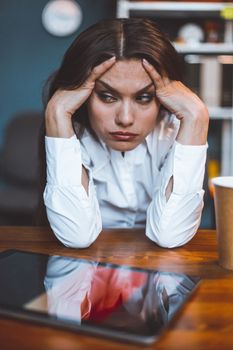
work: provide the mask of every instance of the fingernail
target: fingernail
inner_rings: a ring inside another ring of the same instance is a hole
[[[148,61],[144,58],[143,58],[142,62],[143,60],[143,64],[150,65]]]
[[[116,58],[116,56],[114,56],[110,58],[109,61],[114,61]]]

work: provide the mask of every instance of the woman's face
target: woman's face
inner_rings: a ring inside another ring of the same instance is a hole
[[[155,88],[150,78],[144,69],[140,60],[134,59],[117,61],[114,65],[97,80],[96,80],[94,89],[87,103],[90,122],[92,129],[96,132],[97,136],[105,142],[107,146],[115,150],[124,151],[132,150],[137,146],[144,141],[145,137],[154,129],[160,106],[155,93]]]

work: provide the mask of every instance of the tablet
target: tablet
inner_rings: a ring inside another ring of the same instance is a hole
[[[23,320],[33,321],[48,325],[55,326],[83,333],[108,337],[119,340],[143,344],[150,344],[155,342],[197,286],[201,278],[177,273],[145,269],[68,257],[60,256],[54,256],[14,250],[8,250],[0,254],[0,316],[14,317]]]

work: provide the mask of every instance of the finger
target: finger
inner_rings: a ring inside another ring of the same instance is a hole
[[[93,68],[92,72],[91,73],[86,81],[86,83],[93,83],[103,74],[109,69],[112,67],[116,60],[116,57],[114,56],[109,59],[105,61],[99,65]]]
[[[142,60],[143,66],[144,68],[152,80],[156,88],[158,88],[158,89],[163,87],[170,83],[170,81],[168,77],[166,76],[162,77],[156,70],[153,65],[152,65],[145,59]]]

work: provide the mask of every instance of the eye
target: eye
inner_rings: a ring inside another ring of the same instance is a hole
[[[136,98],[136,102],[137,101],[142,104],[147,104],[149,103],[154,99],[155,95],[156,94],[151,93],[144,93],[140,95],[139,94]]]
[[[107,92],[98,92],[97,94],[100,100],[106,103],[112,103],[116,101],[116,97],[115,97],[109,93]]]

